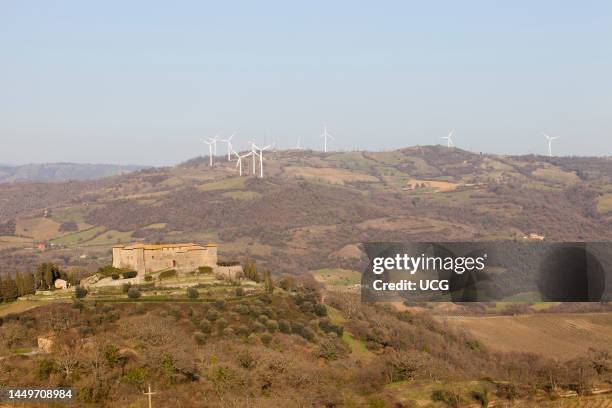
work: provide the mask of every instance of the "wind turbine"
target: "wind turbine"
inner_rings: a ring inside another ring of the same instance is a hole
[[[296,147],[296,150],[300,150],[302,149],[301,146],[301,136],[299,136],[298,139]]]
[[[242,176],[242,159],[247,157],[253,154],[253,152],[252,151],[243,155],[241,155],[234,151],[233,153],[236,155],[237,159],[237,163],[236,167],[240,168],[239,169],[239,175]]]
[[[202,140],[203,143],[208,144],[209,148],[209,166],[213,167],[213,158],[212,149],[213,143],[212,139],[207,139],[209,140]]]
[[[324,138],[324,152],[327,152],[327,141],[328,137],[332,139],[333,140],[335,140],[333,136],[327,132],[327,128],[326,125],[324,125],[323,132],[321,136],[320,137]]]
[[[228,161],[231,161],[231,153],[233,149],[231,141],[233,138],[235,134],[236,133],[232,133],[230,137],[226,139],[222,139],[219,141],[227,143],[227,153]]]
[[[548,147],[549,157],[552,157],[552,141],[559,138],[559,136],[554,136],[552,137],[545,133],[542,133],[548,142]]]
[[[455,145],[454,144],[452,137],[452,136],[454,133],[454,129],[449,132],[448,136],[444,137],[441,138],[447,140],[447,147],[449,148]]]
[[[257,147],[254,142],[254,141],[251,140],[249,143],[251,144],[252,163],[252,174],[255,174],[256,168],[256,157],[257,153],[256,149]]]
[[[217,135],[215,135],[215,137],[210,139],[210,140],[214,147],[213,148],[215,157],[217,154],[217,143],[219,136]]]
[[[253,143],[252,146],[258,150],[259,150],[259,153],[255,152],[253,152],[259,156],[260,164],[260,178],[263,178],[263,162],[264,158],[263,156],[263,152],[273,146],[274,145],[268,145],[262,148],[259,147]]]

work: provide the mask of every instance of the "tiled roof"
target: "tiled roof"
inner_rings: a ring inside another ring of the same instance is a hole
[[[127,250],[139,249],[150,250],[173,249],[181,249],[187,251],[199,250],[203,250],[209,247],[216,247],[216,244],[207,244],[206,246],[202,246],[197,244],[191,243],[164,244],[150,244],[136,243],[134,244],[113,246],[113,248],[119,248]]]

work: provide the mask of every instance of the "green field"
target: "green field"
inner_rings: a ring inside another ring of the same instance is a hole
[[[319,282],[326,286],[341,286],[350,287],[361,283],[361,274],[356,271],[344,269],[326,269],[328,268],[312,271],[314,278]]]
[[[105,227],[100,226],[81,231],[65,235],[51,240],[51,243],[58,245],[72,246],[84,243],[92,239],[105,231]]]

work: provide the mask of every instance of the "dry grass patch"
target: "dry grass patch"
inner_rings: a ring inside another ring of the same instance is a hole
[[[487,316],[481,317],[447,316],[438,318],[451,325],[467,331],[484,344],[492,349],[503,351],[513,351],[528,352],[565,360],[584,354],[590,347],[612,351],[612,313],[543,313],[539,314],[512,316]]]
[[[57,222],[49,218],[34,218],[30,219],[22,219],[17,222],[16,229],[17,235],[31,237],[35,240],[40,241],[46,241],[60,234],[59,229],[60,223]]]
[[[431,189],[435,192],[447,192],[456,190],[461,184],[443,181],[429,180],[410,179],[407,183],[407,187],[418,191],[420,187],[422,189]]]
[[[601,214],[606,214],[612,212],[612,194],[607,193],[597,199],[597,211]]]
[[[246,177],[233,177],[218,181],[202,184],[198,186],[198,189],[202,191],[227,190],[239,189],[243,189],[245,187]]]
[[[537,169],[531,173],[534,177],[538,178],[555,183],[568,185],[573,184],[580,182],[580,178],[573,172],[567,172],[553,166],[548,166],[546,167]]]
[[[373,176],[344,169],[334,168],[315,168],[307,167],[292,166],[284,168],[284,172],[289,176],[294,177],[322,181],[333,184],[343,185],[347,183],[358,182],[362,182],[375,183],[380,181],[379,179]]]

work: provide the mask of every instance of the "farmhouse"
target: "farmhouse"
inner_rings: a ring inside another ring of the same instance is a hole
[[[180,272],[187,272],[192,271],[202,266],[208,266],[214,268],[217,266],[217,246],[213,244],[208,244],[203,246],[192,243],[170,244],[146,244],[139,243],[122,246],[113,246],[113,267],[118,268],[126,268],[134,270],[138,273],[138,278],[143,278],[148,273],[159,271],[165,269],[174,269]]]

